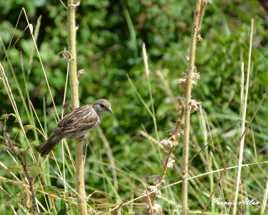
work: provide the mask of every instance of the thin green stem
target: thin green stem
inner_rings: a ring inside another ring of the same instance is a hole
[[[237,215],[237,203],[239,194],[239,190],[241,179],[241,174],[243,158],[245,143],[246,123],[246,122],[247,100],[248,96],[249,83],[251,66],[252,48],[253,41],[254,25],[254,20],[251,21],[250,42],[249,47],[248,58],[246,82],[245,84],[244,82],[244,75],[241,75],[241,78],[243,82],[241,84],[241,112],[241,134],[240,145],[239,154],[238,169],[237,174],[236,185],[235,196],[233,206],[234,204],[233,211],[233,215]],[[245,85],[245,87],[244,88],[244,83]],[[244,67],[240,68],[243,69],[243,68]],[[242,73],[243,74],[243,70]]]

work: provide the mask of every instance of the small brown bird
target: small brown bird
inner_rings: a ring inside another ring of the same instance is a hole
[[[52,134],[45,143],[39,146],[38,150],[42,156],[47,155],[53,148],[58,142],[64,138],[77,138],[75,139],[83,138],[86,133],[87,133],[89,129],[93,128],[99,125],[103,113],[108,112],[112,112],[111,104],[108,100],[104,99],[99,99],[92,105],[90,104],[76,108],[71,112],[65,115],[58,123],[57,127]]]

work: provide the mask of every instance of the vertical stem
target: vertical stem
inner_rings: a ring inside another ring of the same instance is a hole
[[[266,184],[266,188],[264,194],[264,196],[261,209],[261,215],[264,215],[265,214],[266,204],[267,206],[268,192],[268,179],[267,177]]]
[[[70,81],[72,96],[72,104],[73,108],[75,108],[79,107],[79,103],[78,86],[77,67],[76,45],[76,23],[75,18],[76,14],[75,12],[76,4],[75,6],[76,1],[74,0],[68,0],[68,24],[69,24],[68,28],[69,32],[68,31],[69,37],[69,49],[70,55],[71,57],[69,62],[70,76]]]
[[[76,178],[77,182],[76,187],[78,195],[79,201],[80,214],[83,215],[87,215],[87,204],[85,188],[84,175],[84,166],[85,162],[83,148],[84,150],[83,143],[81,140],[77,140],[76,147]]]
[[[238,169],[237,174],[236,185],[235,196],[233,206],[234,204],[233,211],[233,215],[237,214],[237,204],[239,192],[240,183],[241,179],[241,173],[243,160],[245,136],[246,128],[246,119],[247,103],[249,84],[251,66],[252,46],[253,42],[254,24],[254,20],[252,18],[251,23],[250,39],[249,46],[248,58],[247,71],[246,82],[241,84],[241,90],[245,91],[240,93],[243,98],[241,98],[241,134],[240,145],[239,154]],[[242,76],[242,79],[244,79],[244,76]],[[244,84],[245,84],[245,88],[244,85]]]
[[[192,36],[192,40],[190,50],[189,62],[188,69],[187,80],[186,91],[185,110],[185,114],[184,137],[183,154],[182,171],[182,181],[183,179],[182,186],[182,211],[184,215],[187,215],[189,210],[188,203],[188,171],[189,151],[190,129],[190,115],[191,111],[190,107],[192,88],[192,79],[195,69],[196,49],[197,43],[200,37],[200,32],[202,19],[203,17],[204,11],[207,1],[205,0],[198,0],[196,6],[195,16],[194,20]]]
[[[70,81],[72,96],[72,104],[73,108],[79,107],[78,79],[77,74],[77,67],[76,44],[76,23],[75,18],[76,12],[75,10],[79,3],[77,0],[68,0],[68,26],[69,42],[70,62],[69,60],[70,77]],[[78,195],[78,205],[79,203],[80,214],[87,215],[87,207],[85,187],[84,176],[84,161],[83,142],[77,139],[76,146],[76,187]]]

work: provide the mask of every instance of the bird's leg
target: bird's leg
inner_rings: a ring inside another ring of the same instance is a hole
[[[80,142],[84,142],[85,140],[86,135],[84,134],[80,136],[75,139]]]

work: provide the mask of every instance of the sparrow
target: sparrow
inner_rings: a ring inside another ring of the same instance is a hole
[[[82,139],[89,130],[99,125],[102,117],[105,112],[112,112],[112,108],[111,104],[108,100],[104,99],[98,99],[94,104],[90,104],[86,105],[76,108],[72,111],[64,116],[58,123],[57,127],[54,130],[52,134],[45,143],[39,146],[38,149],[39,153],[43,156],[48,154],[52,150],[56,144],[64,138],[69,138]]]

